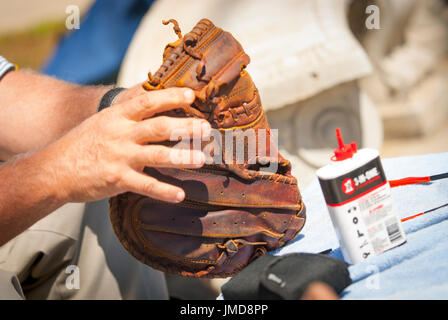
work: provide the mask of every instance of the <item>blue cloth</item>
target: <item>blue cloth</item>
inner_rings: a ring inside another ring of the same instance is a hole
[[[42,71],[46,74],[63,80],[80,84],[88,84],[111,83],[115,82],[120,66],[132,38],[141,20],[154,0],[97,0],[84,17],[79,29],[69,33],[62,38],[57,49]]]
[[[407,237],[407,242],[401,246],[392,249],[358,264],[349,266],[350,276],[354,282],[340,295],[344,299],[448,299],[448,207],[444,207],[419,217],[403,222],[403,227]],[[304,228],[296,239],[284,247],[272,253],[278,255],[296,252],[305,252],[318,253],[328,249],[333,249],[329,255],[336,258],[343,259],[335,232],[331,222],[317,178],[302,193],[307,209],[307,220]],[[430,183],[398,187],[392,189],[392,194],[398,215],[402,218],[438,207],[448,202],[448,179]],[[448,153],[441,153],[381,160],[388,180],[398,179],[413,176],[426,176],[448,172]]]

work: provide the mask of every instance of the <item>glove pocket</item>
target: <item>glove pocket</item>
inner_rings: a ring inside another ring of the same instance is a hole
[[[246,266],[250,261],[272,249],[277,248],[282,244],[281,240],[285,235],[284,221],[288,222],[295,214],[267,212],[261,209],[245,210],[222,208],[211,208],[207,210],[158,202],[148,198],[142,197],[138,200],[132,199],[127,200],[128,206],[120,206],[123,210],[120,216],[122,220],[120,225],[125,227],[116,233],[129,252],[141,261],[156,268],[166,272],[195,277],[227,277],[236,273]],[[272,219],[273,215],[277,215],[276,219]]]

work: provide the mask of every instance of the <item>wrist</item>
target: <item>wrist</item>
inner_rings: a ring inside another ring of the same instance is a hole
[[[46,147],[35,151],[27,157],[26,161],[32,162],[36,170],[33,170],[35,178],[42,187],[44,194],[41,196],[47,198],[49,202],[59,206],[64,204],[70,202],[70,184],[69,186],[70,179],[67,171],[62,164],[64,160],[62,155],[65,151],[57,149],[54,142]]]
[[[85,86],[81,87],[81,92],[80,96],[85,98],[85,103],[89,106],[85,109],[87,109],[89,113],[87,117],[85,118],[89,117],[98,112],[98,107],[102,99],[107,92],[108,92],[115,87],[113,86],[108,85],[110,86]]]
[[[57,172],[52,163],[47,160],[50,156],[45,148],[20,154],[15,156],[6,163],[4,168],[9,172],[8,176],[8,180],[4,180],[5,184],[10,186],[12,192],[17,199],[26,198],[27,202],[20,204],[27,208],[32,208],[32,212],[36,214],[36,218],[40,219],[41,212],[50,212],[56,209],[66,203],[65,198],[57,180]],[[20,180],[22,185],[19,185]]]
[[[63,203],[76,202],[75,200],[78,189],[82,187],[82,183],[79,183],[78,175],[80,174],[78,166],[82,160],[82,159],[73,156],[73,153],[69,150],[77,143],[68,138],[70,134],[68,134],[52,143],[46,147],[38,151],[36,155],[37,161],[41,163],[42,174],[46,176],[46,188],[48,189],[48,193],[54,201]],[[81,151],[77,148],[80,153]]]

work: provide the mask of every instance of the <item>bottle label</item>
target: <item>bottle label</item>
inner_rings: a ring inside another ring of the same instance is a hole
[[[319,179],[319,180],[327,205],[334,206],[342,205],[369,192],[373,189],[387,183],[387,180],[384,173],[379,157],[377,157],[363,166],[352,171],[346,174],[330,180]]]

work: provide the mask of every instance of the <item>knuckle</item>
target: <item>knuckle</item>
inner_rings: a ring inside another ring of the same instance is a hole
[[[146,193],[148,193],[148,194],[153,192],[155,188],[155,183],[152,181],[146,181],[148,182],[144,182],[142,186],[142,190]]]
[[[209,126],[208,122],[203,120],[195,119],[191,119],[191,123],[190,124],[191,130],[195,133],[199,134],[200,135],[203,129],[204,124],[205,125]]]
[[[153,132],[156,137],[165,137],[169,136],[170,130],[170,121],[168,117],[164,116],[159,116],[161,117],[157,117],[156,121],[152,121],[152,126]]]
[[[120,128],[115,127],[115,130],[116,132],[122,139],[127,141],[135,135],[135,131],[136,127],[134,122],[127,120],[122,122],[122,126],[118,127]]]
[[[144,94],[142,95],[141,95],[136,98],[137,100],[138,105],[142,107],[146,107],[150,105],[151,103],[151,99],[149,94]]]
[[[111,170],[106,174],[104,178],[106,183],[109,185],[116,185],[120,184],[121,180],[121,175],[115,170]]]
[[[98,131],[110,137],[115,137],[117,134],[127,130],[127,124],[124,119],[121,115],[117,113],[115,109],[111,109],[109,110],[105,110],[101,117],[100,121],[96,121],[96,126]]]
[[[164,149],[160,148],[155,148],[151,151],[152,155],[152,162],[155,164],[160,164],[164,163],[167,156]]]
[[[173,154],[172,158],[177,159],[178,159],[178,162],[182,164],[186,164],[190,163],[191,153],[192,152],[188,149],[184,149],[183,148],[179,149],[173,149]]]
[[[197,125],[198,126],[200,127],[202,120],[191,118],[187,118],[189,119],[185,119],[185,127],[189,129],[190,130],[194,129]]]

